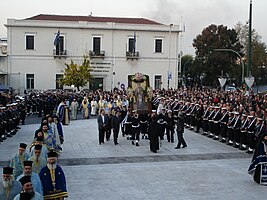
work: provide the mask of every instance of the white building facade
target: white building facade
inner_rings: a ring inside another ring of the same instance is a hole
[[[84,55],[89,55],[93,76],[92,83],[83,88],[110,90],[116,87],[127,87],[128,75],[134,74],[138,72],[149,75],[150,79],[150,85],[153,89],[162,88],[178,88],[178,72],[179,32],[179,25],[165,25],[149,20],[141,18],[115,18],[84,16],[38,15],[30,18],[21,20],[13,19],[8,19],[6,24],[7,30],[7,64],[2,71],[7,74],[6,81],[8,86],[12,87],[21,93],[25,90],[39,90],[68,88],[59,84],[64,72],[65,64],[72,61],[78,64],[82,63]],[[58,43],[54,44],[54,41],[58,32],[60,32]]]

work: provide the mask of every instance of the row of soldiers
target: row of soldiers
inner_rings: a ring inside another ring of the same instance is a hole
[[[8,138],[6,137],[11,137],[17,133],[18,129],[20,129],[19,125],[21,121],[22,126],[23,125],[25,124],[26,110],[25,104],[21,102],[17,103],[8,104],[4,107],[0,107],[0,142],[2,142]]]
[[[259,137],[266,131],[265,126],[265,120],[261,117],[257,116],[254,111],[252,111],[245,113],[243,109],[242,112],[235,111],[228,106],[212,106],[202,105],[195,103],[180,101],[177,98],[173,101],[167,101],[163,98],[159,98],[156,100],[154,100],[154,104],[158,109],[158,113],[161,113],[161,115],[166,115],[165,110],[169,109],[173,111],[174,115],[174,119],[177,114],[180,110],[184,114],[185,118],[185,126],[191,130],[195,130],[196,132],[200,132],[201,127],[203,130],[202,134],[214,139],[233,146],[242,150],[247,150],[247,153],[252,154],[256,143]]]

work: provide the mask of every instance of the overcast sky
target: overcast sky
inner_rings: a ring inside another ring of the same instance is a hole
[[[245,23],[249,17],[249,6],[250,0],[75,0],[73,1],[67,0],[7,0],[1,2],[0,23],[0,37],[6,37],[6,29],[4,26],[8,18],[22,19],[41,14],[53,14],[76,15],[89,15],[91,12],[95,16],[128,17],[141,17],[153,20],[166,24],[181,24],[181,20],[184,25],[185,23],[186,31],[183,36],[182,43],[182,50],[184,55],[188,53],[192,54],[194,51],[192,47],[192,41],[203,29],[211,24],[221,25],[222,24],[232,29],[236,23],[239,22]],[[253,0],[253,27],[262,37],[262,41],[267,43],[267,27],[265,23],[267,16],[267,0]]]

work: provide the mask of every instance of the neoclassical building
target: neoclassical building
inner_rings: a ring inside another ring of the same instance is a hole
[[[100,88],[105,90],[109,90],[115,87],[127,86],[128,75],[138,72],[149,75],[151,88],[164,88],[171,87],[176,88],[178,83],[178,66],[179,38],[180,30],[178,25],[166,25],[150,20],[142,18],[117,18],[111,17],[77,16],[47,15],[40,14],[26,19],[7,19],[7,47],[2,56],[0,54],[0,69],[1,81],[12,87],[21,93],[25,90],[37,90],[67,88],[61,85],[59,80],[63,77],[65,67],[65,63],[70,63],[71,60],[79,64],[82,62],[84,55],[89,55],[91,64],[93,79],[85,88],[95,89]]]

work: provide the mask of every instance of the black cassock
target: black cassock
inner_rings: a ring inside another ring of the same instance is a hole
[[[157,122],[157,118],[152,118],[150,122],[148,128],[148,132],[150,143],[150,149],[151,151],[156,153],[157,150],[159,150],[159,133],[160,127],[158,123]]]

